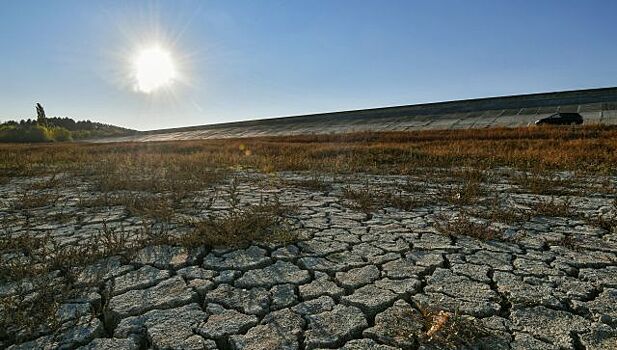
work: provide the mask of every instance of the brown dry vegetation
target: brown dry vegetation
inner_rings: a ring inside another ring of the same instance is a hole
[[[334,187],[320,177],[321,173],[366,173],[408,175],[409,181],[396,189],[377,188],[366,185],[358,187],[344,187],[342,194],[355,208],[368,214],[386,207],[409,210],[430,204],[444,205],[457,208],[461,214],[456,218],[437,217],[436,228],[445,234],[455,236],[464,235],[483,240],[504,239],[488,222],[523,222],[533,215],[569,217],[575,215],[567,201],[553,199],[537,202],[528,212],[503,206],[497,198],[487,203],[484,199],[492,180],[488,170],[505,167],[514,174],[509,180],[526,193],[561,195],[570,183],[552,175],[557,170],[566,170],[581,174],[615,175],[617,171],[617,127],[588,126],[405,132],[365,133],[215,140],[98,144],[70,143],[42,145],[0,144],[0,184],[6,184],[14,177],[40,176],[39,180],[22,189],[11,209],[27,219],[38,209],[54,205],[61,198],[60,184],[73,178],[87,179],[89,195],[77,199],[81,208],[122,206],[133,216],[143,219],[143,228],[129,232],[104,225],[101,232],[79,246],[59,246],[47,235],[26,233],[18,236],[10,236],[8,215],[0,221],[0,229],[8,234],[0,235],[0,255],[16,258],[0,260],[0,282],[12,282],[37,276],[50,277],[53,281],[41,280],[39,293],[30,299],[10,297],[0,300],[0,309],[10,316],[0,317],[0,329],[11,327],[33,328],[52,321],[54,307],[73,292],[73,268],[90,263],[101,257],[113,255],[129,256],[141,247],[154,244],[175,244],[190,247],[200,246],[241,245],[254,241],[289,242],[296,238],[287,221],[290,208],[276,201],[241,208],[238,193],[239,179],[227,179],[235,169],[253,169],[261,172],[292,171],[309,171],[316,175],[311,179],[288,185],[329,192]],[[212,197],[200,205],[210,206],[218,195],[223,196],[231,209],[218,216],[211,215],[196,222],[173,222],[179,207],[195,193],[211,193]],[[590,224],[609,231],[615,229],[617,220],[613,215],[589,219]],[[181,237],[170,235],[168,223],[188,228],[188,234]],[[429,336],[435,340],[442,334],[453,334],[445,322]],[[567,236],[561,245],[576,248],[575,237]],[[218,193],[217,184],[227,181],[227,189]],[[436,319],[433,314],[425,314],[426,321],[434,324]],[[427,182],[445,185],[434,191]],[[615,193],[612,183],[601,187]],[[70,220],[60,212],[55,214],[59,219]],[[471,205],[487,209],[471,211]]]
[[[60,325],[56,323],[55,312],[61,303],[86,290],[92,286],[74,284],[76,274],[80,271],[80,267],[90,264],[103,257],[120,256],[128,260],[139,249],[147,246],[165,244],[188,247],[243,246],[255,242],[290,242],[296,240],[296,234],[287,218],[293,209],[275,201],[233,210],[221,215],[212,215],[200,221],[185,223],[191,229],[187,234],[179,236],[172,235],[165,224],[161,225],[161,221],[144,222],[143,228],[129,231],[111,228],[103,223],[103,229],[79,245],[61,245],[54,241],[50,234],[42,235],[28,232],[17,236],[0,235],[0,255],[14,257],[0,260],[0,283],[19,288],[25,280],[25,285],[30,286],[14,295],[0,296],[0,330],[28,330],[27,335],[32,336],[39,328],[54,329]]]
[[[485,241],[499,238],[499,232],[490,227],[490,223],[486,222],[475,221],[465,214],[461,213],[452,219],[439,215],[436,217],[435,228],[440,232],[447,235],[455,237],[458,236],[466,236],[476,238],[476,239]]]
[[[483,345],[488,348],[496,342],[499,344],[499,340],[498,336],[493,334],[476,320],[461,315],[457,312],[454,313],[442,310],[421,307],[419,308],[422,318],[421,323],[423,323],[423,332],[419,337],[422,341],[432,345],[439,349],[453,349],[476,348]]]
[[[532,170],[573,170],[581,172],[615,173],[617,161],[617,128],[605,126],[553,127],[502,129],[482,129],[439,131],[360,133],[337,135],[318,135],[217,140],[179,141],[143,143],[26,145],[16,144],[0,144],[0,173],[2,177],[68,171],[86,174],[100,174],[121,175],[129,183],[101,180],[102,187],[119,188],[138,185],[133,181],[139,181],[151,188],[173,189],[156,180],[185,175],[179,186],[191,186],[193,181],[209,177],[209,169],[220,167],[251,167],[262,171],[303,170],[349,173],[358,172],[413,174],[423,168],[473,167],[480,168],[503,166]],[[195,171],[202,170],[204,175]]]

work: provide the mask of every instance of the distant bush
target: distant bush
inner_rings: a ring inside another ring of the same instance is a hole
[[[22,120],[18,121],[12,120],[0,124],[0,134],[5,130],[15,128],[21,129],[21,131],[13,131],[12,133],[21,133],[29,128],[46,127],[52,134],[49,135],[52,141],[65,141],[75,139],[81,139],[105,137],[126,136],[134,134],[135,130],[119,127],[113,125],[95,122],[88,120],[76,121],[70,118],[52,117],[45,117],[43,123],[33,119]],[[36,141],[6,141],[0,136],[0,142],[38,142]],[[13,140],[14,136],[9,138]],[[70,134],[66,134],[67,130]],[[15,137],[20,138],[20,136]]]
[[[47,128],[51,134],[51,138],[55,141],[60,141],[58,142],[67,141],[73,141],[72,134],[69,130],[61,127],[49,127]]]
[[[15,125],[0,127],[0,142],[30,143],[43,142],[66,141],[71,141],[72,139],[71,132],[66,129],[59,127],[47,127],[39,125],[29,125],[25,126]]]

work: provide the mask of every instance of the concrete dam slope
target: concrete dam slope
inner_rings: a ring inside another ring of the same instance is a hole
[[[533,124],[537,119],[545,117],[557,112],[578,112],[583,116],[585,125],[596,124],[617,125],[617,87],[484,98],[358,110],[273,118],[198,126],[145,131],[132,136],[100,139],[95,142],[188,140],[193,139],[233,138],[246,137],[344,133],[364,131],[406,131],[436,129],[455,129],[501,127],[519,127]]]

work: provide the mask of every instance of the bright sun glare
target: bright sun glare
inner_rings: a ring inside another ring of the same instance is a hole
[[[143,50],[138,53],[133,63],[133,67],[137,90],[147,94],[173,83],[177,77],[177,73],[171,53],[157,45]]]

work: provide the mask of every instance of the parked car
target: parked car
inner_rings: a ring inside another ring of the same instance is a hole
[[[534,122],[537,125],[572,125],[576,124],[579,125],[583,123],[583,117],[578,113],[557,113],[548,117],[540,119]]]

